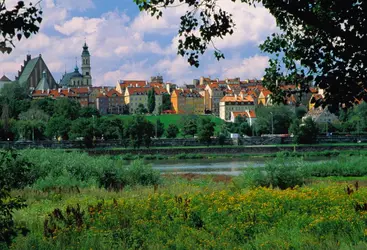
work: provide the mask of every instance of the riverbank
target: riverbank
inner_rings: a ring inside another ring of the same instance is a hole
[[[336,156],[341,154],[352,155],[367,155],[367,145],[363,144],[338,144],[334,145],[330,144],[323,144],[319,145],[283,145],[261,146],[235,146],[213,147],[186,147],[164,148],[118,149],[90,149],[85,151],[91,156],[105,155],[120,156],[125,160],[143,159],[150,160],[179,159],[189,159],[232,158],[265,157],[274,157],[279,154],[283,154],[286,156]]]

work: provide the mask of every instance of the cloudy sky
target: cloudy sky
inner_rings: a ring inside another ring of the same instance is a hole
[[[235,33],[222,40],[215,41],[215,45],[225,53],[226,59],[217,62],[213,55],[213,51],[209,50],[201,59],[201,66],[197,69],[188,65],[185,58],[177,56],[177,34],[179,19],[185,10],[181,8],[171,8],[165,11],[162,19],[158,20],[140,12],[132,0],[43,0],[41,4],[44,14],[40,32],[29,39],[16,43],[16,49],[9,55],[0,54],[0,75],[5,74],[13,80],[28,52],[34,57],[41,54],[56,80],[59,81],[64,71],[73,71],[76,56],[80,68],[80,57],[84,40],[88,43],[91,54],[92,74],[94,81],[93,85],[114,85],[118,79],[131,80],[148,80],[150,76],[159,74],[163,76],[165,81],[170,81],[179,85],[192,82],[192,79],[203,76],[222,79],[226,78],[241,77],[242,79],[261,78],[268,61],[268,55],[262,54],[258,48],[258,44],[262,42],[266,37],[276,31],[275,21],[265,8],[259,7],[254,8],[240,3],[234,3],[229,0],[218,0],[220,6],[233,14],[236,25]],[[17,0],[5,0],[8,6],[13,5]]]

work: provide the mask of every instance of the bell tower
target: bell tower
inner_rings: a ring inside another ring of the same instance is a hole
[[[83,82],[83,86],[92,86],[91,65],[90,67],[90,54],[86,42],[84,43],[82,54],[81,56],[82,60],[82,65],[81,70],[82,68]]]

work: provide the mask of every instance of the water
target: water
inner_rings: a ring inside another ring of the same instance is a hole
[[[245,168],[252,167],[260,167],[264,166],[267,161],[271,161],[273,159],[259,158],[254,159],[236,160],[229,159],[225,160],[212,159],[206,160],[202,159],[196,160],[190,160],[158,161],[150,162],[153,168],[160,171],[161,173],[182,174],[188,173],[201,174],[229,175],[234,176],[240,175]],[[320,162],[326,160],[331,160],[328,158],[322,158],[319,157],[315,158],[304,159],[305,161]]]

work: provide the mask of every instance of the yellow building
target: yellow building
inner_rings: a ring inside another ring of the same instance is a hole
[[[177,115],[178,114],[197,114],[197,115],[206,113],[205,112],[204,97],[200,95],[198,91],[190,89],[191,90],[187,89],[183,90],[182,89],[178,90],[177,89],[172,92],[171,97],[171,101],[173,108]]]
[[[253,110],[255,109],[255,103],[253,97],[249,95],[245,95],[242,91],[240,95],[227,96],[223,97],[220,101],[220,105],[219,109],[220,117],[222,120],[229,121],[231,120],[231,112],[243,112]]]

